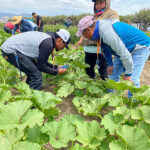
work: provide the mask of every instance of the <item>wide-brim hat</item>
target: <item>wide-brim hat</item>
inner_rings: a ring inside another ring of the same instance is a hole
[[[13,22],[11,23],[15,25],[20,23],[23,17],[21,16],[13,16],[11,20]]]

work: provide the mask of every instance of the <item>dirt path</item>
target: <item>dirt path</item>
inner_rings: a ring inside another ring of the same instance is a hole
[[[141,84],[144,85],[149,85],[150,87],[150,60],[148,61],[146,62],[148,63],[146,63],[143,71],[140,79],[141,80]]]

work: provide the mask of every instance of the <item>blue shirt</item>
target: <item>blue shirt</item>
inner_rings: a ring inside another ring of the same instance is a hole
[[[34,31],[34,29],[30,22],[26,19],[22,19],[20,27],[20,32],[23,32]],[[19,29],[19,24],[16,24],[13,30],[12,34],[15,34],[16,30]]]
[[[142,46],[146,46],[146,47],[150,45],[150,38],[142,31],[132,26],[125,23],[119,22],[116,23],[112,25],[113,27],[113,28],[118,35],[121,39],[125,45],[127,49],[131,52],[133,51],[136,46],[136,44],[138,44]]]

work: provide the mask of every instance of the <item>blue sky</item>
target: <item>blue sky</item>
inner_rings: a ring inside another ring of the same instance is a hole
[[[0,0],[0,12],[15,13],[15,14],[19,13],[29,13],[36,12],[41,15],[49,16],[62,15],[60,14],[70,15],[74,15],[84,13],[93,13],[93,4],[91,1],[93,0]],[[111,8],[115,9],[119,14],[120,15],[134,14],[136,12],[144,8],[150,8],[150,0],[111,0]]]

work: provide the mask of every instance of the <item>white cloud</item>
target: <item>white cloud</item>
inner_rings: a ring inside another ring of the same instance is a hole
[[[0,10],[1,12],[16,13],[29,13],[36,12],[42,15],[58,15],[63,14],[67,15],[85,13],[93,13],[93,4],[91,1],[93,0],[0,0]],[[111,0],[111,7],[116,10],[119,14],[120,15],[132,14],[138,11],[143,8],[150,8],[150,0],[142,1],[144,0]]]

